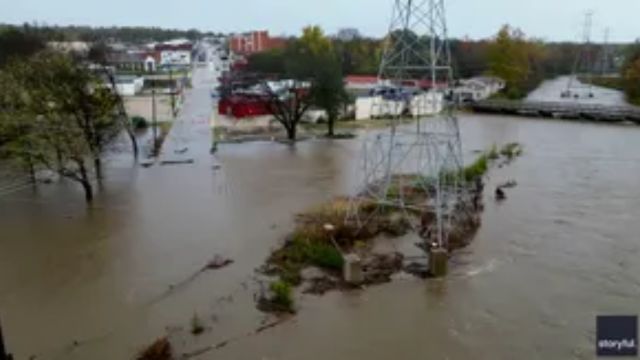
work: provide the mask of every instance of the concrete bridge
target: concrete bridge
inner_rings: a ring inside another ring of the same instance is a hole
[[[509,114],[514,115],[570,119],[579,119],[608,122],[620,122],[629,121],[640,125],[640,107],[630,106],[621,106],[590,104],[583,104],[576,102],[537,102],[506,100],[483,100],[471,104],[471,108],[477,112]]]

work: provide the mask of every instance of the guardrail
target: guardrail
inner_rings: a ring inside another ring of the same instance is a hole
[[[483,112],[502,113],[518,115],[537,116],[559,118],[582,119],[601,121],[631,121],[640,124],[640,108],[631,105],[623,106],[619,106],[565,102],[535,102],[508,100],[484,100],[473,103],[471,107],[474,111]]]

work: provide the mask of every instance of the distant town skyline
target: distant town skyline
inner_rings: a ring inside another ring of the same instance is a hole
[[[390,15],[392,0],[325,0],[321,2],[309,0],[248,0],[223,2],[219,0],[185,0],[178,2],[158,0],[140,0],[136,1],[112,0],[108,2],[92,0],[0,0],[0,5],[4,10],[0,15],[0,22],[18,24],[26,22],[36,22],[49,25],[131,26],[153,26],[184,29],[194,28],[199,30],[229,33],[253,30],[268,30],[275,35],[296,35],[306,25],[321,25],[328,34],[335,34],[340,28],[356,28],[365,36],[381,37],[386,33]],[[602,42],[605,27],[610,27],[610,42],[631,42],[640,37],[640,26],[636,25],[635,18],[640,11],[640,0],[571,0],[557,1],[547,0],[529,1],[499,0],[474,1],[468,0],[448,0],[447,5],[447,14],[451,36],[456,38],[469,37],[473,39],[489,38],[495,34],[502,25],[507,23],[524,31],[527,36],[552,41],[577,41],[581,39],[583,16],[589,10],[594,12],[594,22],[592,36],[594,42]]]

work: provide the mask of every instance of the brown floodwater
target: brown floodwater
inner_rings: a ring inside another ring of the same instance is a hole
[[[77,185],[67,183],[42,185],[35,191],[27,188],[0,196],[0,315],[8,346],[19,358],[100,360],[129,359],[143,346],[168,332],[179,351],[187,352],[230,339],[226,347],[199,355],[196,359],[506,359],[593,359],[596,314],[635,314],[639,313],[640,277],[640,128],[509,117],[460,115],[466,160],[473,160],[475,151],[517,140],[525,146],[525,154],[509,166],[490,170],[482,226],[472,245],[456,254],[447,279],[426,281],[406,277],[361,292],[331,293],[322,297],[298,296],[299,315],[282,325],[253,336],[246,336],[265,319],[253,306],[254,271],[291,228],[295,213],[338,195],[351,193],[357,185],[356,167],[360,141],[309,140],[292,147],[276,143],[250,143],[221,146],[215,157],[208,154],[207,111],[197,112],[209,97],[204,83],[193,91],[175,139],[169,137],[165,159],[176,154],[171,149],[189,145],[189,151],[179,156],[194,158],[194,165],[138,167],[124,153],[108,161],[106,177],[93,208],[87,209]],[[217,253],[232,258],[236,262],[223,270],[206,272],[184,282]],[[490,195],[496,184],[513,179],[520,185],[508,191],[508,201],[497,204]],[[197,339],[187,333],[195,313],[208,329]]]

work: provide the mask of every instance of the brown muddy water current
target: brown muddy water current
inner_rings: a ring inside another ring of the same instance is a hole
[[[328,294],[322,297],[298,296],[298,317],[256,336],[244,337],[265,319],[253,306],[253,271],[290,230],[294,214],[337,195],[350,193],[357,184],[355,170],[360,145],[357,140],[339,141],[311,140],[292,147],[275,143],[251,143],[221,146],[215,160],[201,147],[194,165],[137,167],[125,156],[112,159],[96,205],[88,211],[77,188],[72,184],[42,185],[36,193],[29,188],[0,197],[0,315],[8,345],[18,358],[115,360],[132,358],[139,349],[159,336],[170,332],[180,351],[190,351],[227,339],[235,339],[224,348],[201,355],[196,359],[370,359],[594,359],[595,316],[599,314],[639,314],[640,306],[640,128],[507,117],[461,115],[461,126],[467,162],[474,158],[473,151],[518,140],[525,146],[525,155],[506,168],[491,170],[482,227],[471,246],[454,255],[450,276],[442,280],[423,281],[409,277],[359,292]],[[218,253],[235,259],[233,266],[202,274],[189,283],[179,284]],[[496,184],[511,179],[518,180],[519,186],[508,191],[508,201],[498,204],[490,196]],[[197,339],[187,334],[190,320],[196,312],[209,330]],[[218,172],[211,168],[218,160],[223,166]]]

